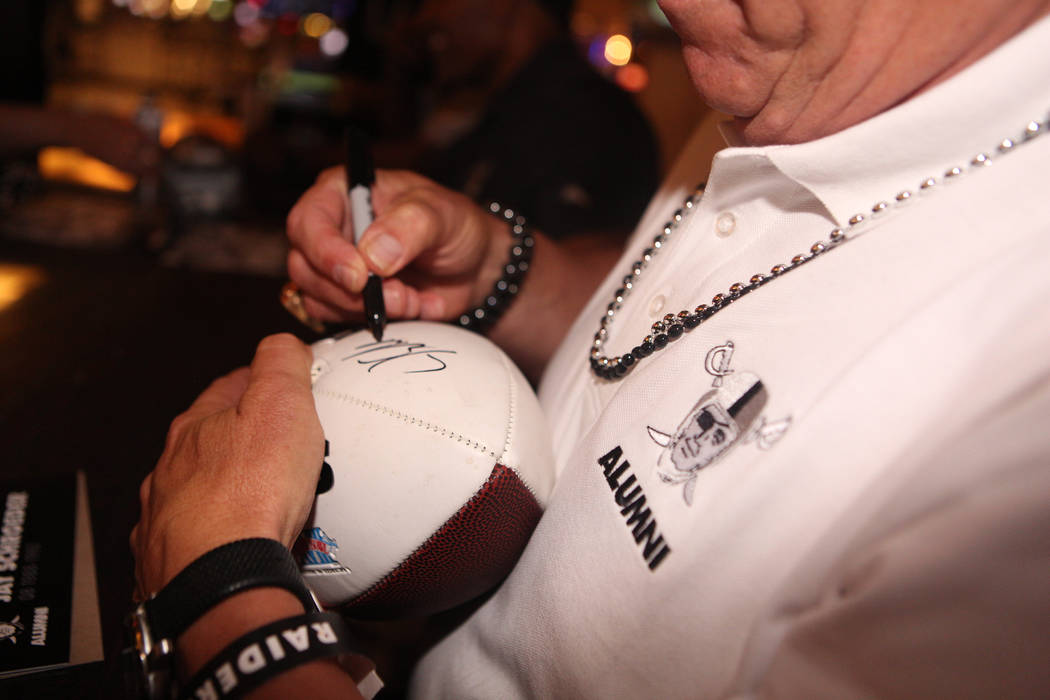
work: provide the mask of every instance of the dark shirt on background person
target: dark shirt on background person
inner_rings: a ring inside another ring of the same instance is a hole
[[[659,182],[659,150],[647,121],[631,96],[595,72],[569,38],[554,40],[542,47],[499,93],[490,100],[478,125],[447,147],[427,154],[421,169],[425,175],[482,203],[494,200],[523,213],[531,223],[556,239],[572,232],[604,231],[625,234],[632,228]]]

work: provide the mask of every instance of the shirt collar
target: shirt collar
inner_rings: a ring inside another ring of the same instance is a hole
[[[939,181],[949,167],[967,167],[973,157],[984,152],[994,163],[996,148],[1004,138],[1021,139],[1026,124],[1033,119],[1046,123],[1050,100],[1050,61],[1046,61],[1046,47],[1050,42],[1050,17],[1044,18],[957,75],[923,93],[863,123],[821,139],[797,145],[731,148],[721,152],[718,158],[752,160],[761,156],[818,198],[837,225],[844,226],[853,215],[869,213],[872,205],[905,190],[916,191],[922,181],[931,176]],[[731,123],[721,133],[731,145],[735,138]]]

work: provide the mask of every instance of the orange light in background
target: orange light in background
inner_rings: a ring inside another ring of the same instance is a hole
[[[78,148],[48,147],[41,150],[38,155],[38,170],[44,178],[120,192],[130,192],[136,185],[136,178],[86,154]]]
[[[159,141],[162,147],[166,148],[170,148],[176,143],[193,130],[193,120],[188,114],[175,112],[171,111],[167,111],[164,116],[159,135]]]
[[[176,19],[181,19],[189,16],[193,10],[197,0],[171,0],[170,9],[170,15]]]
[[[331,19],[323,13],[312,13],[303,20],[303,32],[308,36],[314,38],[320,38],[332,28],[333,24]]]
[[[617,34],[609,37],[605,45],[604,57],[611,64],[617,66],[624,66],[630,62],[632,51],[632,45],[629,38],[621,34]]]
[[[47,279],[41,268],[31,266],[7,264],[0,264],[0,313],[16,303],[32,290],[39,286]]]
[[[187,135],[201,133],[208,135],[231,149],[236,149],[244,143],[244,125],[235,118],[217,114],[192,114],[166,109],[158,140],[163,148],[170,148]]]
[[[212,4],[212,0],[195,0],[192,10],[192,15],[197,17],[202,16],[208,12]]]
[[[649,85],[649,75],[645,67],[637,63],[631,63],[618,69],[615,78],[618,85],[625,90],[632,92],[639,92]]]

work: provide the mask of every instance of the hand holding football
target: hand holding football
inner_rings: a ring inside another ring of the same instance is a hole
[[[431,613],[465,602],[495,586],[512,568],[540,517],[554,482],[554,466],[547,426],[532,388],[506,355],[487,339],[449,324],[406,322],[388,325],[383,342],[376,342],[366,330],[314,344],[313,393],[327,443],[331,483],[323,476],[313,515],[306,530],[307,547],[303,575],[322,603],[360,617],[393,617]]]

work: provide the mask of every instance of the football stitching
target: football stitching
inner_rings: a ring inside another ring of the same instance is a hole
[[[516,471],[518,470],[517,466],[507,464],[506,459],[510,450],[511,442],[516,422],[516,410],[517,388],[516,384],[513,380],[512,371],[507,357],[501,353],[498,355],[503,365],[507,381],[508,393],[508,417],[502,457],[498,458],[499,462]]]
[[[520,482],[539,504],[539,499],[533,487],[521,472],[522,463],[516,464],[510,464],[508,459],[512,437],[517,417],[516,410],[518,385],[514,378],[514,367],[508,357],[500,352],[499,356],[505,370],[509,397],[508,418],[508,423],[503,455],[497,462],[510,470],[519,478]],[[523,460],[524,456],[519,454],[518,459]]]
[[[372,411],[392,417],[408,424],[417,426],[445,437],[451,438],[460,443],[477,450],[494,459],[500,459],[496,453],[483,444],[446,428],[423,420],[371,401],[358,398],[351,395],[325,390],[320,390],[315,393],[336,399],[352,403]]]

